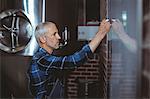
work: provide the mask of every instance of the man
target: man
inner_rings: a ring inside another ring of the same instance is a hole
[[[109,31],[111,26],[109,22],[104,19],[101,23],[101,24],[97,33],[90,43],[84,46],[83,47],[79,52],[76,52],[72,55],[65,56],[61,57],[58,57],[52,54],[54,50],[59,48],[59,41],[61,38],[58,33],[58,30],[56,26],[53,22],[47,22],[39,24],[36,28],[35,32],[35,36],[38,43],[40,47],[33,57],[31,64],[28,71],[30,84],[30,88],[31,92],[37,99],[48,98],[63,98],[63,71],[69,69],[73,69],[79,66],[84,63],[87,58],[87,56],[93,53],[96,49],[104,37]]]

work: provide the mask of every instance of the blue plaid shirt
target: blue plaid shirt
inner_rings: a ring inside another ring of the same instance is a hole
[[[43,48],[40,48],[33,57],[32,60],[31,65],[28,70],[29,79],[30,91],[37,99],[40,99],[47,96],[53,98],[53,97],[58,98],[62,97],[63,91],[63,83],[64,72],[62,71],[67,70],[74,69],[84,63],[87,58],[92,52],[88,44],[86,44],[81,50],[77,52],[72,55],[65,56],[61,57],[55,56],[46,52]]]

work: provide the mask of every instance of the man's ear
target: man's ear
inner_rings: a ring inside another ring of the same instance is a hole
[[[45,36],[40,36],[39,39],[41,43],[45,43],[46,41],[46,40]]]

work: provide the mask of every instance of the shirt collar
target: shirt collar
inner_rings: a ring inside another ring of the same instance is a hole
[[[52,55],[55,53],[53,52],[50,54],[45,50],[45,49],[41,47],[39,48],[39,52],[45,53],[49,55]]]

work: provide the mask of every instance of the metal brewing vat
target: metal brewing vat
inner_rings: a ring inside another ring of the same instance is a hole
[[[0,3],[1,8],[0,9],[0,49],[4,51],[9,53],[13,53],[28,56],[32,56],[36,50],[38,46],[34,36],[34,31],[37,24],[45,21],[45,0],[6,0],[1,0]],[[10,7],[10,3],[11,1],[11,5]]]

